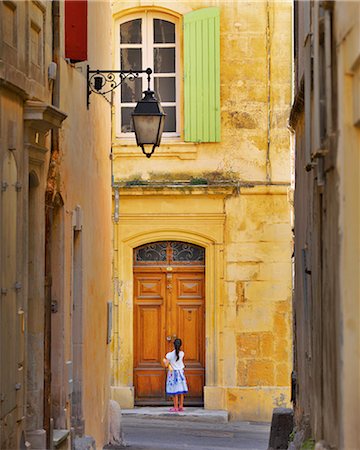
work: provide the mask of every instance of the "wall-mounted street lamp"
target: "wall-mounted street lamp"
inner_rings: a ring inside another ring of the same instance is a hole
[[[140,74],[147,73],[148,89],[144,92],[144,97],[138,102],[132,114],[133,123],[137,144],[142,150],[145,155],[150,158],[156,147],[160,145],[162,133],[164,128],[165,114],[160,103],[155,97],[154,92],[150,88],[150,76],[152,71],[149,67],[145,70],[134,71],[118,70],[111,71],[101,70],[91,70],[87,65],[87,108],[89,108],[89,99],[92,92],[99,94],[104,95],[114,90],[126,80],[132,81],[138,78]],[[147,145],[152,146],[151,151],[146,151]]]

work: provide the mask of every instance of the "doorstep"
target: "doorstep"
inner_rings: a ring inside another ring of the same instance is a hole
[[[147,419],[181,420],[189,420],[198,422],[217,423],[228,423],[228,412],[223,410],[207,410],[203,408],[195,407],[186,407],[183,412],[178,412],[174,413],[169,411],[170,407],[136,407],[133,409],[122,409],[121,412],[123,417]]]

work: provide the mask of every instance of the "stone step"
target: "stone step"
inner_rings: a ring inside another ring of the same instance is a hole
[[[133,409],[121,409],[122,417],[127,418],[155,419],[174,420],[189,420],[193,422],[222,423],[228,423],[228,412],[223,410],[205,410],[204,408],[194,407],[186,407],[183,412],[170,412],[168,407],[136,407]]]

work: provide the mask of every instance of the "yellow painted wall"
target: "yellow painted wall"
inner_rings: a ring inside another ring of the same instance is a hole
[[[113,4],[114,22],[126,13],[143,8],[169,9],[179,16],[195,9],[218,5],[221,16],[221,143],[183,143],[182,134],[176,142],[165,139],[150,159],[144,158],[132,139],[123,140],[113,135],[114,165],[114,180],[120,187],[120,220],[115,226],[114,266],[116,315],[112,368],[112,394],[122,407],[133,406],[132,361],[132,249],[138,245],[157,240],[183,240],[203,245],[207,250],[206,271],[206,371],[205,408],[229,410],[232,419],[270,420],[273,407],[289,405],[291,361],[291,232],[288,190],[290,179],[290,138],[286,127],[291,94],[291,29],[292,17],[291,2],[239,1],[226,2],[218,1],[156,2],[130,1]],[[176,181],[185,184],[192,178],[206,178],[208,187],[174,187]],[[145,187],[126,185],[135,180],[148,183]]]
[[[111,12],[108,2],[95,1],[88,3],[88,44],[88,61],[72,66],[61,60],[61,87],[60,108],[68,114],[61,133],[61,146],[62,152],[60,190],[64,198],[66,211],[65,224],[65,287],[67,320],[65,325],[66,329],[65,356],[66,360],[71,360],[71,330],[72,280],[71,276],[73,228],[72,223],[75,207],[79,205],[82,211],[82,271],[83,275],[82,298],[83,342],[82,379],[83,411],[85,423],[85,434],[93,436],[99,448],[107,442],[108,425],[109,385],[110,380],[109,365],[110,352],[107,343],[107,302],[112,300],[111,279],[111,247],[112,243],[111,210],[111,168],[109,160],[111,141],[111,111],[108,102],[100,96],[91,95],[89,111],[86,106],[86,63],[92,68],[106,68],[111,64],[109,47],[111,40]]]

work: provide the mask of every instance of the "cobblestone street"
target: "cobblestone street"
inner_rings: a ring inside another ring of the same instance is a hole
[[[270,424],[265,423],[243,422],[213,423],[207,423],[181,419],[181,421],[174,419],[169,420],[157,419],[137,418],[126,416],[123,419],[123,429],[126,443],[129,449],[134,450],[178,450],[182,449],[209,450],[228,450],[232,449],[251,450],[263,450],[267,449],[270,429]]]

